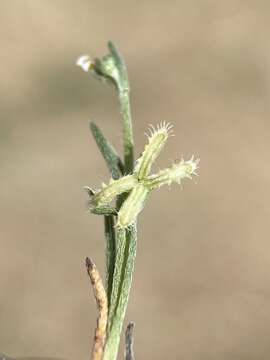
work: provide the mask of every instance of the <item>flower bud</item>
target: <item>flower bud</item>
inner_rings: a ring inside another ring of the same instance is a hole
[[[112,42],[108,42],[109,53],[101,58],[95,58],[93,62],[88,55],[84,55],[79,58],[76,63],[79,66],[86,72],[90,71],[93,76],[103,82],[107,82],[114,85],[118,89],[119,93],[124,93],[128,91],[129,87],[127,73],[125,65],[123,60],[121,56],[116,48]]]

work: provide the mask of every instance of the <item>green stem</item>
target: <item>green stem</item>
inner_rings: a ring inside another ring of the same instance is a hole
[[[134,157],[133,150],[134,146],[133,135],[131,115],[130,106],[129,93],[129,89],[125,89],[125,91],[123,91],[119,92],[120,109],[122,117],[123,134],[124,156],[124,160],[125,170],[126,174],[132,173],[133,169],[134,161]]]
[[[136,253],[137,235],[136,226],[134,225],[129,230],[117,229],[117,243],[116,260],[113,283],[109,316],[108,330],[106,343],[104,353],[104,360],[115,360],[117,356],[123,323],[128,302],[132,280],[132,276],[134,268],[134,264]]]
[[[115,233],[114,224],[114,218],[111,214],[110,216],[104,216],[104,227],[105,231],[106,247],[106,288],[108,303],[108,308],[110,308],[111,298],[112,289],[115,263],[116,249]]]
[[[105,216],[105,234],[107,242],[107,289],[109,304],[109,320],[107,330],[107,336],[103,360],[116,360],[121,332],[128,301],[136,252],[136,246],[137,238],[136,225],[131,226],[129,230],[117,228],[115,235],[113,216]],[[134,158],[133,152],[134,146],[129,94],[129,84],[126,66],[122,57],[112,42],[108,42],[109,54],[105,55],[102,59],[96,59],[93,70],[95,74],[101,80],[105,80],[116,86],[118,92],[122,122],[123,136],[124,158],[124,169],[121,168],[121,163],[118,156],[113,148],[105,138],[100,130],[95,124],[91,123],[91,130],[112,174],[113,178],[119,178],[122,174],[133,174]],[[122,196],[118,196],[116,205],[118,211],[126,197],[126,193]]]
[[[136,223],[129,230],[117,228],[116,233],[116,254],[110,305],[107,332],[107,336],[103,360],[116,360],[118,351],[122,328],[128,302],[132,279],[136,254],[137,238],[137,234]],[[124,166],[125,174],[130,174],[133,172],[134,160],[134,156],[133,152],[134,146],[129,94],[129,85],[126,67],[124,62],[120,55],[112,43],[109,43],[109,48],[119,70],[120,80],[117,87],[119,96],[120,110],[122,117],[124,156]],[[117,198],[117,206],[119,209],[126,196]]]
[[[108,325],[108,329],[110,333],[111,326],[116,312],[116,311],[119,300],[120,293],[123,280],[125,264],[126,246],[127,242],[126,241],[126,231],[122,229],[116,229],[116,245],[115,264],[113,278],[113,282],[111,296],[111,301],[109,310]]]

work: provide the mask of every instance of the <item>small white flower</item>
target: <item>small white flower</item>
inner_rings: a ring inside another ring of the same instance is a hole
[[[83,55],[79,57],[76,62],[76,65],[80,67],[86,72],[88,72],[91,68],[93,65],[93,63],[89,55]]]

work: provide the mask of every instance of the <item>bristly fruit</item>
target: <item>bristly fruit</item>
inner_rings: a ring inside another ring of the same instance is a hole
[[[133,175],[128,175],[116,180],[111,179],[108,185],[104,184],[102,184],[102,188],[100,190],[96,191],[94,195],[91,197],[90,201],[90,205],[95,208],[96,207],[101,207],[107,205],[112,201],[119,195],[126,192],[130,191],[138,182],[135,176]]]
[[[151,175],[144,179],[144,183],[148,188],[152,190],[163,185],[170,185],[174,182],[180,184],[183,179],[187,178],[191,179],[193,175],[198,175],[196,171],[198,170],[199,159],[194,160],[193,155],[190,160],[186,161],[182,160],[178,163],[173,164],[172,167],[162,170],[156,174]]]
[[[165,145],[168,138],[171,134],[172,125],[164,122],[158,125],[156,130],[152,125],[149,130],[150,134],[147,134],[148,138],[148,144],[146,145],[141,157],[137,161],[134,172],[138,179],[139,180],[143,179],[149,175],[152,166],[155,161],[159,155]]]
[[[127,198],[124,202],[118,214],[118,218],[117,225],[120,228],[127,228],[135,222],[137,217],[139,213],[143,210],[145,202],[150,191],[149,190],[144,184],[140,183],[138,183],[133,189]]]

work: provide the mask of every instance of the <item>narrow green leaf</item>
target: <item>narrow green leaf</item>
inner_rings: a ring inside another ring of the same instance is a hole
[[[94,122],[90,122],[90,129],[100,151],[106,163],[113,178],[116,179],[120,178],[122,176],[124,167],[121,160],[116,151],[113,147],[105,137],[100,129]]]
[[[113,215],[115,215],[115,209],[107,207],[100,209],[93,209],[92,211],[97,214],[106,213],[104,217],[104,225],[106,245],[106,287],[108,302],[108,306],[110,307],[113,278],[115,263],[115,247],[116,249],[115,234],[114,219]],[[90,122],[90,129],[100,151],[108,167],[113,179],[118,179],[122,176],[124,171],[124,167],[119,156],[118,155],[115,150],[105,137],[102,132],[94,122]],[[109,212],[111,216],[106,216]]]

